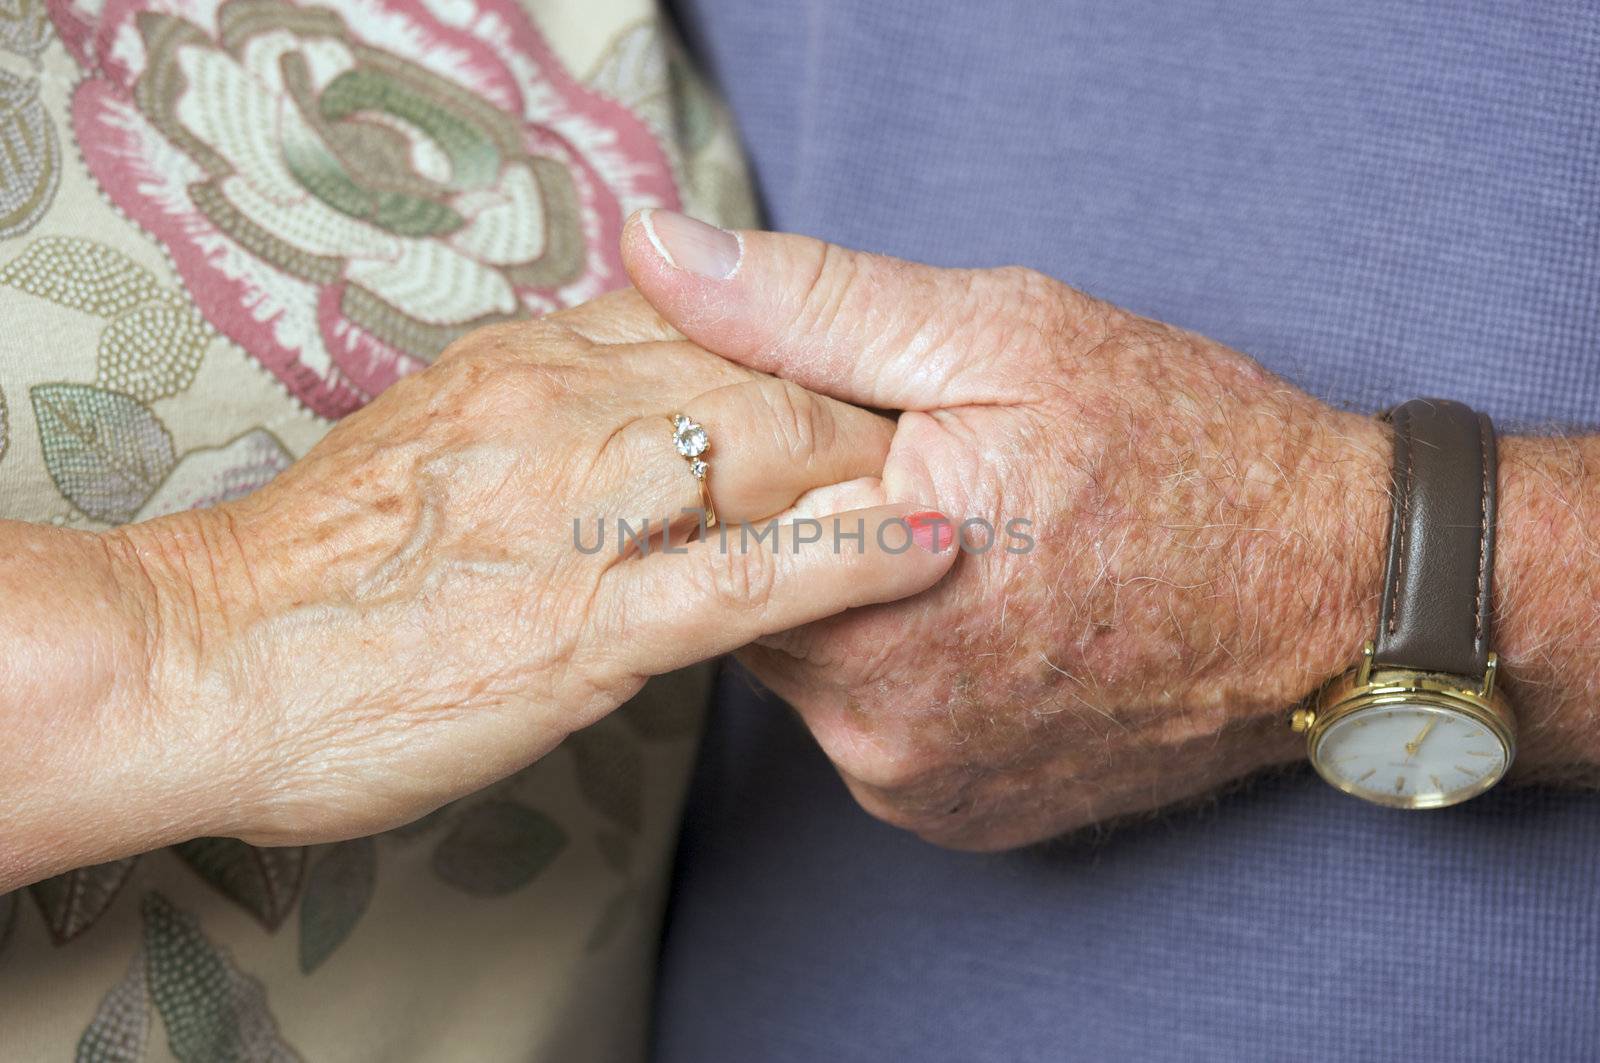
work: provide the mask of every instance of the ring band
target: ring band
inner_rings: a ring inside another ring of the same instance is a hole
[[[687,461],[690,474],[694,477],[698,485],[706,529],[714,528],[718,523],[708,484],[709,464],[702,457],[710,448],[709,438],[703,426],[681,412],[669,416],[673,426],[673,441],[675,449]]]

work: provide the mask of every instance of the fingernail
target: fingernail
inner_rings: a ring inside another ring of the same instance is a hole
[[[641,214],[640,220],[653,247],[671,265],[709,279],[724,280],[731,278],[739,267],[742,256],[743,244],[738,235],[704,223],[677,212],[663,209],[649,209]]]
[[[938,553],[948,548],[954,539],[955,529],[949,518],[936,511],[925,511],[910,515],[905,519],[910,527],[913,541],[920,547],[932,553]]]

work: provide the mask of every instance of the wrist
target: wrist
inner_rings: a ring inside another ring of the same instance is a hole
[[[134,661],[121,695],[127,709],[120,741],[125,749],[136,751],[140,774],[149,783],[139,787],[140,814],[162,832],[157,846],[205,835],[238,834],[239,812],[256,771],[251,759],[250,707],[239,703],[234,685],[219,681],[238,632],[250,624],[253,580],[232,532],[229,512],[220,508],[180,513],[103,532],[99,537],[130,633]]]
[[[1263,573],[1263,599],[1269,603],[1275,638],[1263,680],[1262,710],[1270,714],[1282,741],[1273,746],[1284,761],[1304,756],[1304,741],[1283,725],[1285,711],[1358,662],[1363,644],[1376,632],[1383,579],[1390,501],[1388,492],[1394,448],[1389,427],[1374,418],[1321,407],[1293,469],[1293,499],[1284,507],[1291,517],[1278,562]]]
[[[159,662],[175,637],[162,623],[147,574],[130,566],[126,542],[119,533],[96,534],[6,521],[0,528],[4,546],[0,567],[0,639],[7,647],[0,659],[0,775],[5,781],[6,826],[0,846],[0,892],[69,870],[147,851],[207,832],[206,812],[214,807],[200,753],[189,744],[193,730],[172,718],[173,702]]]
[[[1519,728],[1518,774],[1557,780],[1593,780],[1600,771],[1600,732],[1590,711],[1597,683],[1582,681],[1600,655],[1600,566],[1573,561],[1593,554],[1590,529],[1600,525],[1600,502],[1588,480],[1600,454],[1595,438],[1501,437],[1496,562],[1493,577],[1494,614],[1490,646],[1501,660],[1500,683],[1512,701]],[[1388,531],[1391,430],[1374,419],[1328,411],[1318,445],[1296,478],[1296,537],[1306,545],[1300,563],[1279,565],[1263,593],[1281,604],[1277,622],[1285,636],[1266,684],[1284,705],[1292,704],[1356,662],[1362,645],[1376,630]]]
[[[1600,763],[1600,728],[1594,723],[1595,663],[1600,657],[1600,566],[1594,562],[1593,528],[1600,526],[1600,500],[1595,497],[1592,472],[1600,452],[1595,439],[1513,436],[1501,438],[1499,514],[1494,585],[1495,610],[1492,643],[1501,660],[1500,679],[1518,717],[1519,744],[1518,773],[1557,780],[1593,780]]]
[[[419,500],[407,494],[403,458],[393,459],[400,471],[342,468],[335,458],[312,454],[262,490],[236,501],[118,529],[106,535],[126,581],[141,588],[139,609],[150,618],[150,685],[183,760],[171,769],[186,773],[190,836],[220,834],[260,845],[293,844],[350,835],[349,823],[361,821],[366,797],[347,780],[324,776],[322,767],[387,722],[398,728],[397,692],[415,690],[433,666],[416,658],[416,632],[398,621],[393,601],[411,592],[428,555],[419,545]],[[347,802],[335,806],[319,795],[342,788]],[[378,662],[403,662],[415,667],[386,668]],[[389,814],[382,801],[373,800],[377,815]],[[394,824],[380,820],[369,832]]]

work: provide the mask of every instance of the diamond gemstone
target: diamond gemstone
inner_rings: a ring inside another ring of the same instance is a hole
[[[705,452],[709,445],[708,437],[702,426],[686,418],[676,424],[674,436],[674,443],[678,452],[686,458],[694,458]]]
[[[689,470],[694,477],[698,479],[703,479],[707,476],[708,468],[707,463],[699,459],[693,459],[690,463]]]

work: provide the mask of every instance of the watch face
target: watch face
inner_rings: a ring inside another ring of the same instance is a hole
[[[1468,713],[1421,702],[1402,702],[1368,706],[1336,719],[1323,731],[1312,753],[1313,763],[1326,780],[1345,791],[1379,803],[1410,808],[1443,807],[1476,795],[1496,783],[1508,768],[1510,751],[1496,733]]]

